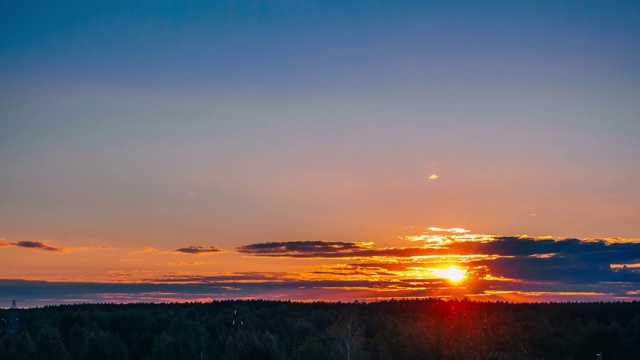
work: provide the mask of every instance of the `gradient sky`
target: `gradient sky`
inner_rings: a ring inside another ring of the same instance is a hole
[[[518,300],[640,299],[640,13],[637,1],[351,1],[213,1],[209,2],[113,1],[92,4],[82,1],[7,1],[0,2],[0,280],[0,302],[17,298],[30,305],[79,301],[155,301],[246,297],[343,300],[412,296],[465,296]],[[455,265],[467,272],[467,279],[455,284],[442,279],[434,269]]]

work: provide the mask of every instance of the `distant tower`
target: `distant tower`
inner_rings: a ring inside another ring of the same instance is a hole
[[[11,307],[9,311],[9,332],[12,337],[18,336],[17,335],[19,331],[19,315],[15,300],[13,300],[12,303]]]

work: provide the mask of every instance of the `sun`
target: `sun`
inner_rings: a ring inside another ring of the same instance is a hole
[[[449,266],[448,268],[434,269],[433,272],[440,277],[445,278],[453,282],[458,282],[464,279],[466,274],[466,270],[453,266]]]

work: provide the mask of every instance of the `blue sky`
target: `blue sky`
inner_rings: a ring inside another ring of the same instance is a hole
[[[637,6],[632,2],[603,3],[599,2],[446,2],[334,2],[289,1],[223,2],[106,2],[102,4],[63,1],[54,3],[5,2],[2,21],[2,58],[5,75],[22,81],[52,81],[66,83],[102,83],[135,86],[163,86],[171,88],[203,88],[235,92],[255,87],[265,87],[282,91],[368,87],[393,84],[405,88],[424,87],[426,82],[455,85],[466,83],[521,84],[524,79],[527,85],[598,85],[599,89],[633,85],[633,73],[637,73]]]
[[[58,249],[112,249],[110,254],[91,264],[79,256],[61,269],[63,253],[38,251],[40,264],[24,269],[37,249],[9,244],[0,248],[11,261],[0,266],[7,279],[63,281],[96,281],[113,272],[157,267],[146,259],[135,266],[124,260],[144,249],[167,251],[194,246],[233,249],[250,244],[300,241],[373,242],[378,247],[403,247],[403,238],[424,233],[430,227],[463,227],[479,234],[590,239],[623,238],[633,242],[640,237],[640,141],[640,37],[640,5],[632,1],[353,2],[327,1],[102,2],[95,5],[77,1],[42,2],[3,1],[0,10],[0,244],[39,242]],[[237,271],[240,265],[262,271],[291,271],[297,263],[282,265],[225,253],[201,268],[186,264],[179,270],[191,273]]]

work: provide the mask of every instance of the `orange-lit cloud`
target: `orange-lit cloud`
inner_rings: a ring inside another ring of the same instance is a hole
[[[202,265],[209,264],[209,262],[166,262],[161,264],[172,266],[187,266]]]
[[[166,253],[166,251],[161,250],[151,247],[142,247],[144,248],[140,248],[131,252],[132,254],[151,253]]]
[[[615,242],[572,239],[557,240],[549,237],[505,236],[467,234],[464,229],[439,229],[453,234],[447,235],[421,235],[419,240],[429,245],[425,247],[401,248],[375,248],[370,244],[320,241],[302,242],[304,241],[253,244],[238,248],[239,252],[254,256],[268,257],[333,258],[352,259],[361,263],[336,266],[313,272],[304,278],[330,277],[339,276],[344,279],[384,282],[405,278],[424,279],[435,276],[453,279],[454,275],[440,274],[442,268],[455,268],[469,277],[465,281],[477,289],[492,288],[513,290],[516,285],[524,292],[542,288],[544,283],[558,285],[571,284],[603,284],[613,282],[633,285],[640,283],[640,270],[630,267],[613,265],[618,264],[636,264],[640,259],[640,241]],[[454,276],[460,281],[462,276]],[[418,239],[407,237],[413,241]]]
[[[547,299],[636,299],[640,296],[637,292],[640,283],[640,241],[634,238],[621,241],[545,237],[484,235],[470,233],[466,229],[454,228],[449,229],[431,228],[429,233],[403,237],[407,244],[418,245],[410,247],[376,247],[370,242],[320,241],[288,241],[247,244],[219,256],[242,262],[246,256],[262,263],[283,263],[280,259],[289,258],[288,262],[298,264],[281,271],[220,271],[216,262],[178,262],[170,260],[176,252],[185,254],[218,253],[223,251],[215,246],[185,246],[186,251],[172,251],[144,248],[134,252],[153,254],[152,259],[143,257],[134,263],[118,259],[117,263],[127,269],[109,271],[96,278],[102,284],[111,284],[99,295],[86,293],[80,288],[69,299],[97,298],[102,299],[135,299],[136,293],[157,294],[159,299],[247,298],[315,300],[382,299],[393,297],[457,297],[517,301],[541,301]],[[48,244],[32,244],[32,248],[54,247]],[[20,297],[21,285],[16,285],[15,296]],[[2,246],[19,246],[5,240]],[[144,299],[153,299],[153,294]]]
[[[109,246],[96,245],[94,246],[72,247],[66,248],[68,250],[78,251],[95,250],[104,250],[113,249],[113,247]]]
[[[433,232],[437,232],[452,233],[461,234],[468,233],[471,231],[466,229],[460,228],[445,228],[433,227],[429,227],[428,229]]]

